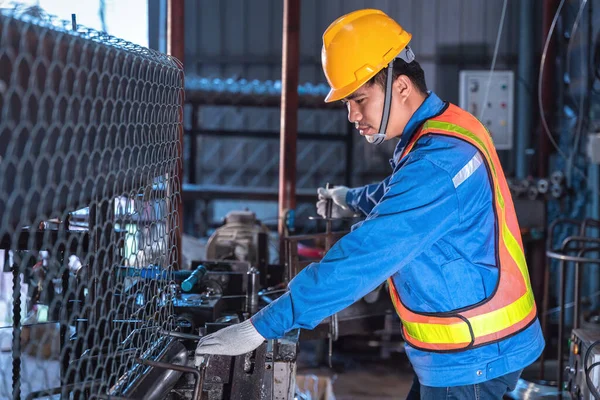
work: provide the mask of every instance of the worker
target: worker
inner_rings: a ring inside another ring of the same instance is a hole
[[[509,189],[490,134],[474,116],[454,105],[443,101],[427,88],[423,71],[409,45],[412,36],[382,11],[367,9],[349,13],[334,21],[323,34],[322,66],[331,89],[325,102],[341,101],[346,105],[349,119],[370,144],[399,138],[391,161],[392,174],[380,183],[352,189],[344,187],[320,188],[317,209],[323,216],[326,198],[333,199],[333,214],[338,217],[362,212],[366,217],[332,247],[320,262],[309,265],[290,281],[287,292],[248,320],[207,336],[198,343],[197,354],[239,355],[253,350],[267,339],[279,338],[294,328],[312,329],[325,318],[344,309],[387,281],[392,301],[401,320],[407,355],[417,376],[408,398],[435,399],[498,399],[514,388],[523,369],[539,357],[544,347],[544,341],[538,320],[519,228]]]

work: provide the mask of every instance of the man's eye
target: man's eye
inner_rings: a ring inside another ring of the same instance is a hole
[[[365,99],[366,98],[362,98],[355,101],[357,102],[355,103],[359,104],[363,103]]]

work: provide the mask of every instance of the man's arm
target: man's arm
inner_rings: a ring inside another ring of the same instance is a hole
[[[368,185],[362,187],[349,189],[349,190],[346,196],[346,202],[351,209],[356,212],[361,212],[365,215],[368,215],[375,206],[382,198],[391,176],[387,176],[382,182]]]
[[[381,200],[376,206],[370,207],[368,216],[362,225],[338,241],[319,263],[313,263],[300,272],[290,283],[288,292],[252,317],[252,322],[259,333],[266,338],[282,337],[287,331],[297,328],[312,329],[325,318],[347,307],[368,293],[406,265],[454,227],[459,221],[457,196],[451,177],[443,170],[426,160],[418,159],[405,164],[396,174],[375,188]],[[368,185],[361,194],[370,202],[376,198],[367,192]]]

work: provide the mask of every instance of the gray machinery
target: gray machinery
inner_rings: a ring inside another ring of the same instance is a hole
[[[567,389],[570,393],[572,399],[583,400],[589,400],[600,399],[600,330],[580,329],[575,329],[572,333],[570,343],[569,366],[567,367],[568,375]]]
[[[225,259],[234,260],[247,261],[255,265],[259,262],[259,253],[263,253],[268,261],[268,246],[261,250],[258,241],[259,233],[268,235],[268,229],[260,221],[256,219],[256,215],[250,211],[230,211],[225,218],[225,224],[217,229],[207,242],[206,251],[206,258],[212,260],[221,260]]]
[[[247,319],[258,310],[260,301],[264,304],[271,300],[259,291],[259,271],[248,263],[239,261],[222,260],[218,261],[197,261],[192,263],[192,269],[188,271],[163,271],[156,267],[140,268],[121,268],[120,273],[133,281],[128,290],[136,290],[136,285],[147,285],[150,281],[167,280],[175,283],[174,290],[163,300],[158,300],[157,309],[172,309],[174,314],[174,324],[158,331],[158,340],[124,373],[108,391],[108,395],[118,398],[142,399],[195,400],[255,399],[268,400],[294,398],[296,359],[299,331],[292,331],[282,339],[268,341],[254,351],[237,357],[221,356],[208,356],[198,368],[194,367],[195,351],[198,341],[202,336]],[[146,306],[151,306],[151,300],[146,302]]]

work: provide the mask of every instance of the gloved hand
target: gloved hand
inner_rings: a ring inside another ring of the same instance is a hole
[[[346,195],[349,189],[344,186],[337,186],[332,188],[328,189],[322,187],[318,188],[318,192],[317,213],[324,218],[326,217],[326,207],[327,199],[333,199],[332,212],[332,218],[338,218],[351,217],[355,215],[355,212],[350,208],[346,202]]]
[[[213,354],[233,356],[244,354],[249,352],[257,348],[266,340],[254,327],[250,319],[241,323],[232,325],[202,338],[199,342],[196,349],[195,354],[196,361],[201,360],[203,354]]]

